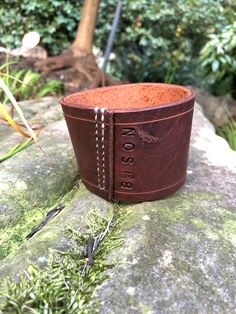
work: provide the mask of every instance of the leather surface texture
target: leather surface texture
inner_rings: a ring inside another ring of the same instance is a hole
[[[129,202],[139,202],[160,199],[178,190],[184,183],[186,179],[189,146],[194,103],[194,95],[190,89],[189,96],[174,102],[156,106],[123,110],[101,107],[87,108],[78,104],[71,104],[66,97],[62,98],[61,103],[77,160],[81,177],[84,183],[89,190],[105,199],[111,201],[115,200]]]

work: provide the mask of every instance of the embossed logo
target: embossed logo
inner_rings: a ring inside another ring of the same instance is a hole
[[[121,181],[120,188],[126,190],[132,190],[134,186],[135,173],[134,172],[135,156],[134,158],[135,146],[135,142],[133,139],[135,136],[135,129],[133,128],[122,128],[122,151],[123,153],[121,159],[122,168],[121,173]]]

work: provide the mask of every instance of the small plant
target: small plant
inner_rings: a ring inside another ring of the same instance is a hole
[[[36,97],[42,97],[49,94],[60,94],[62,93],[64,88],[62,83],[60,81],[56,80],[50,80],[50,81],[42,85],[36,95]]]
[[[38,97],[42,97],[49,94],[56,94],[61,93],[63,89],[63,85],[60,81],[54,80],[44,83],[43,82],[41,75],[31,70],[12,70],[11,66],[17,62],[8,62],[8,56],[6,61],[0,68],[0,123],[7,123],[13,127],[18,132],[23,135],[23,140],[19,143],[8,152],[0,157],[0,162],[1,162],[11,157],[31,145],[34,141],[38,143],[36,133],[40,132],[40,127],[34,132],[25,118],[21,109],[17,102],[19,100],[23,100]],[[18,123],[12,116],[15,109],[23,123]],[[11,107],[4,106],[11,101]],[[28,132],[27,133],[24,129],[25,127]]]
[[[4,162],[2,161],[6,160],[11,157],[20,152],[34,143],[33,139],[31,138],[25,140],[21,143],[19,143],[11,149],[7,153],[0,157],[0,162]]]
[[[12,107],[11,114],[9,114],[4,105],[0,102],[0,113],[1,113],[3,118],[2,118],[4,122],[8,122],[14,129],[25,137],[30,139],[31,140],[36,142],[40,147],[43,150],[39,143],[38,142],[37,136],[33,129],[31,128],[22,111],[15,98],[1,77],[0,78],[0,87],[3,91],[6,98],[10,100]],[[25,145],[25,143],[21,143],[20,145],[16,147],[16,146],[12,149],[7,154],[2,157],[1,156],[2,161],[6,159],[6,156],[10,157],[17,152],[18,152],[23,149],[22,148],[22,144],[24,148],[29,145]],[[13,108],[16,110],[22,122],[22,124],[17,123],[13,118]],[[28,132],[28,133],[23,130],[21,126],[25,127]],[[26,143],[28,144],[31,142],[30,141]]]
[[[65,252],[54,252],[49,259],[47,267],[42,270],[35,265],[31,265],[27,272],[22,273],[19,283],[15,283],[12,279],[7,278],[3,284],[0,291],[1,304],[0,309],[4,313],[77,313],[75,314],[95,313],[99,313],[99,303],[95,296],[96,289],[107,277],[106,270],[113,266],[106,260],[112,250],[120,246],[123,242],[120,236],[120,229],[129,211],[124,211],[117,207],[114,207],[109,219],[104,218],[98,210],[93,211],[88,214],[86,218],[88,232],[84,234],[72,229],[67,229],[66,233],[71,246],[69,251]],[[88,238],[94,238],[93,250],[94,260],[93,266],[88,264],[88,255],[85,249],[88,244]]]
[[[223,28],[220,33],[216,34],[212,34],[209,36],[209,40],[202,49],[200,55],[200,64],[206,81],[216,95],[222,95],[227,93],[231,93],[236,98],[234,87],[236,80],[236,58],[235,60],[236,52],[236,21],[234,23]]]
[[[0,76],[5,83],[11,91],[17,101],[32,99],[39,97],[42,97],[49,94],[59,94],[63,92],[63,85],[60,81],[56,80],[52,80],[48,82],[44,83],[41,75],[31,70],[18,70],[10,68],[17,63],[15,62],[9,62],[8,61],[0,67]],[[9,100],[7,96],[3,90],[0,93],[0,102],[4,104],[8,102]]]
[[[217,129],[217,133],[221,136],[225,138],[228,142],[231,148],[232,149],[236,151],[236,122],[230,115],[229,117],[229,121],[226,125],[222,127],[218,127]]]

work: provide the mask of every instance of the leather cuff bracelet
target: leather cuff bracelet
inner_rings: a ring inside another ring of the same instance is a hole
[[[158,199],[173,193],[185,183],[194,101],[194,96],[192,90],[182,86],[167,84],[145,83],[139,83],[95,89],[72,94],[62,98],[61,102],[83,182],[90,191],[110,201],[115,200],[138,202]]]

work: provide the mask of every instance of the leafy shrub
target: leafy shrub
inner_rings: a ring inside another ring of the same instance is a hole
[[[132,81],[141,81],[146,80],[196,84],[200,79],[197,69],[197,64],[199,52],[207,40],[207,37],[210,32],[221,29],[222,25],[227,24],[227,18],[223,15],[227,7],[227,16],[231,17],[233,13],[228,8],[230,1],[212,0],[200,0],[196,1],[192,0],[163,1],[149,0],[133,0],[124,2],[120,31],[115,41],[114,51],[119,58],[114,60],[114,74],[118,71],[122,71],[123,75]],[[115,5],[114,1],[110,0],[106,2],[102,1],[99,19],[99,26],[97,30],[97,46],[104,49],[106,41],[106,35],[110,27]]]
[[[201,79],[197,69],[199,52],[206,42],[209,34],[213,32],[218,32],[223,26],[232,22],[235,5],[234,0],[163,0],[159,1],[153,0],[124,0],[122,15],[119,30],[115,41],[114,48],[117,58],[111,62],[110,70],[118,78],[125,77],[132,81],[162,81],[189,84],[197,84]],[[50,54],[57,54],[69,46],[75,37],[83,1],[66,0],[22,0],[19,5],[18,0],[2,0],[0,10],[1,22],[4,26],[1,30],[1,43],[13,46],[19,45],[22,35],[28,31],[35,30],[39,32],[42,38],[42,42]],[[117,2],[112,0],[101,0],[97,27],[95,37],[95,45],[104,51]]]
[[[211,89],[216,95],[220,95],[228,93],[232,93],[233,94],[236,83],[236,58],[235,60],[236,52],[236,21],[234,23],[223,28],[219,33],[210,35],[209,40],[205,45],[201,51],[200,58],[200,64],[202,68],[204,76],[208,85],[209,85]]]
[[[70,1],[60,0],[39,0],[41,1],[33,0],[24,0],[20,1],[14,0],[2,0],[0,8],[0,22],[1,20],[0,40],[1,44],[4,44],[11,48],[15,48],[21,45],[21,39],[26,32],[33,31],[38,31],[42,39],[42,43],[51,54],[58,54],[63,50],[68,47],[75,37],[77,25],[80,17],[80,10],[83,1],[69,0]]]

